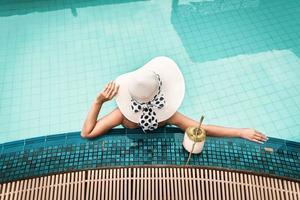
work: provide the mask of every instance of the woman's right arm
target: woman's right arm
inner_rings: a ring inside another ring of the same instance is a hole
[[[97,120],[98,115],[102,106],[104,102],[110,100],[117,94],[119,86],[118,86],[113,82],[109,82],[105,87],[103,91],[98,95],[93,103],[89,112],[87,116],[81,131],[81,137],[86,138],[92,138],[103,134],[110,130],[112,128],[122,123],[123,119],[123,116],[118,108],[114,109],[112,112]]]

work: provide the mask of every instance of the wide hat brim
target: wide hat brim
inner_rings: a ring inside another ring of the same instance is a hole
[[[166,102],[164,107],[160,109],[154,107],[153,109],[156,113],[156,115],[158,122],[164,121],[172,116],[177,110],[181,104],[183,100],[185,91],[185,85],[184,78],[177,64],[171,59],[167,57],[162,56],[156,57],[151,60],[140,68],[143,68],[151,70],[158,74],[159,74],[162,84],[161,92],[164,96]],[[121,75],[116,78],[115,82],[119,85],[119,89],[115,99],[118,106],[123,115],[129,120],[138,124],[142,111],[135,113],[131,108],[131,97],[128,90],[128,86],[130,81],[130,74],[136,71],[132,71]]]

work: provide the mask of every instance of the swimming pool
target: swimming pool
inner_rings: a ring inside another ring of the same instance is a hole
[[[300,1],[287,0],[262,1],[256,0],[232,1],[166,1],[153,0],[149,1],[128,1],[120,0],[110,1],[90,0],[73,2],[65,1],[29,1],[15,0],[15,3],[1,1],[0,14],[0,143],[22,139],[80,130],[91,103],[104,84],[121,74],[135,69],[156,56],[161,55],[169,56],[178,63],[185,78],[186,86],[186,94],[179,111],[195,119],[205,114],[205,123],[237,127],[253,127],[272,137],[300,141],[300,58]],[[117,104],[112,100],[103,106],[100,116],[110,112]]]

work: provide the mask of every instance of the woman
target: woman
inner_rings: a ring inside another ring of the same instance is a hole
[[[93,138],[101,135],[107,132],[114,127],[120,124],[127,128],[136,128],[141,127],[144,132],[151,131],[159,127],[169,124],[177,126],[184,132],[189,126],[198,127],[198,122],[184,115],[177,111],[183,99],[185,88],[183,76],[179,68],[175,62],[169,58],[165,57],[156,57],[140,68],[132,72],[127,73],[120,76],[115,81],[110,81],[98,95],[94,101],[82,128],[81,135],[84,138]],[[241,137],[259,143],[264,143],[268,138],[263,134],[253,129],[245,128],[231,128],[212,125],[208,125],[202,124],[201,127],[205,129],[208,136],[233,137]],[[98,115],[104,102],[111,100],[116,96],[117,107],[112,112],[97,120]]]

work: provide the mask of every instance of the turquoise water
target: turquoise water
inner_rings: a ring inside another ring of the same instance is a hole
[[[40,1],[16,0],[13,4],[7,0],[1,0],[0,6],[0,143],[27,138],[80,130],[89,108],[97,93],[101,91],[105,83],[121,74],[135,69],[156,56],[163,55],[171,57],[178,63],[185,78],[186,86],[186,94],[179,111],[197,120],[203,113],[206,124],[215,124],[224,126],[256,128],[269,136],[296,141],[300,141],[300,19],[300,1],[288,0],[261,1],[257,0],[207,1],[162,1],[158,0],[144,1],[102,1],[98,0],[72,1]],[[117,105],[114,100],[103,105],[100,116],[107,114]]]

